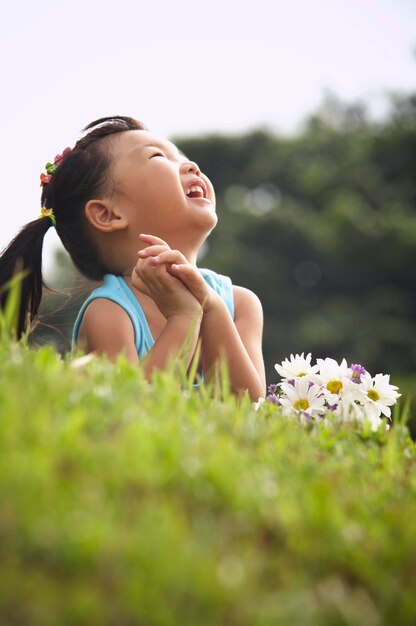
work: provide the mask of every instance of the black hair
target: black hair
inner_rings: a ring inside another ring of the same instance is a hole
[[[60,163],[54,176],[42,187],[41,206],[53,210],[56,221],[56,231],[73,262],[83,275],[92,280],[101,280],[108,271],[88,233],[84,207],[89,200],[105,192],[109,183],[109,173],[112,163],[111,153],[100,140],[111,135],[130,130],[149,130],[141,121],[125,116],[113,116],[100,118],[90,123],[82,130],[86,133]],[[22,280],[22,289],[17,331],[19,339],[35,319],[40,305],[44,283],[42,275],[42,252],[44,236],[52,224],[52,218],[45,216],[26,224],[0,255],[0,287],[9,281],[18,270],[29,270]],[[0,309],[4,309],[8,294],[4,289],[0,294]]]

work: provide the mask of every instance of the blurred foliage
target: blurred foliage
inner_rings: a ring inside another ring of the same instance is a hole
[[[309,119],[303,132],[294,138],[279,138],[262,129],[241,137],[214,136],[177,142],[211,178],[216,190],[220,223],[210,237],[206,254],[201,263],[232,277],[233,281],[255,291],[263,303],[265,318],[264,351],[269,381],[275,380],[273,364],[293,352],[311,351],[317,357],[331,356],[365,364],[370,371],[403,375],[416,371],[416,310],[414,262],[416,255],[416,96],[393,99],[390,118],[381,125],[368,121],[363,106],[345,106],[333,97],[328,98],[321,111]]]
[[[51,347],[29,351],[23,342],[1,341],[0,346],[0,553],[0,623],[9,626],[130,626],[137,625],[158,626],[379,626],[386,624],[409,626],[416,624],[416,446],[401,418],[387,432],[383,425],[378,432],[327,421],[302,426],[296,419],[283,418],[273,404],[267,404],[256,414],[247,398],[238,404],[232,396],[218,402],[203,390],[183,391],[171,372],[157,373],[149,386],[140,369],[120,359],[114,366],[103,359],[62,360]]]
[[[345,105],[329,95],[319,111],[308,119],[303,130],[296,137],[278,137],[267,129],[259,129],[242,136],[210,135],[198,138],[173,138],[174,142],[198,163],[214,184],[220,221],[203,250],[199,264],[230,276],[234,282],[256,291],[263,304],[265,317],[264,350],[269,383],[275,380],[274,363],[295,352],[312,352],[315,357],[330,356],[364,364],[373,373],[382,372],[394,375],[393,383],[416,372],[416,282],[414,268],[416,248],[416,95],[391,97],[390,116],[380,124],[369,120],[364,105]],[[47,321],[62,331],[68,345],[71,323],[81,298],[74,298],[72,311],[56,315],[57,299],[49,301]]]

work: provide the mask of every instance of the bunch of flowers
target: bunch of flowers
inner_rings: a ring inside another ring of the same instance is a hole
[[[390,384],[389,375],[378,374],[373,377],[364,367],[358,364],[348,365],[344,358],[340,364],[332,358],[317,359],[316,364],[312,365],[310,352],[306,357],[302,354],[292,355],[280,364],[275,365],[276,370],[282,379],[280,383],[269,385],[267,398],[260,398],[255,406],[256,410],[265,402],[270,402],[280,407],[283,413],[289,415],[298,415],[305,421],[323,418],[329,411],[342,421],[357,421],[362,422],[366,419],[370,422],[372,429],[376,431],[382,420],[382,415],[391,418],[391,406],[395,404],[400,395],[396,386]]]
[[[49,162],[45,165],[46,174],[41,172],[40,179],[41,181],[40,186],[42,187],[52,182],[54,176],[59,166],[65,159],[72,150],[69,146],[63,150],[62,154],[56,155],[53,163]]]

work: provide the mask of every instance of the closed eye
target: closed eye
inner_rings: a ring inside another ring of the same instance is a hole
[[[154,154],[149,158],[152,158],[156,156],[160,156],[164,157],[166,155],[163,155],[163,154],[159,152],[160,153],[156,153]]]

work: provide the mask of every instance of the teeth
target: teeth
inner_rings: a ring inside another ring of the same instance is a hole
[[[186,192],[187,196],[188,195],[193,191],[199,191],[203,194],[201,195],[204,196],[204,192],[203,188],[199,185],[193,185],[195,186],[191,186]]]

